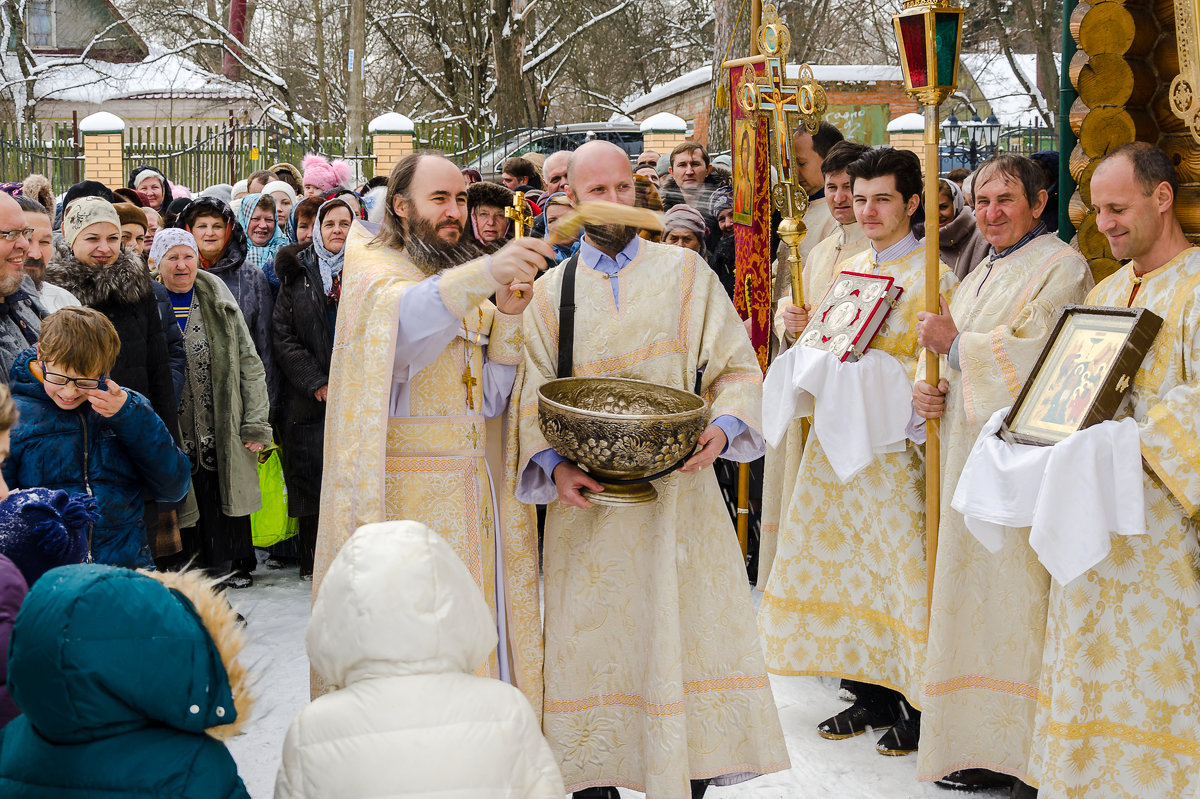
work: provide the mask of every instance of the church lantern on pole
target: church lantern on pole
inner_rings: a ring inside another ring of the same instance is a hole
[[[924,309],[937,315],[941,309],[939,290],[939,221],[938,212],[940,187],[939,126],[940,104],[957,89],[963,8],[951,5],[950,0],[905,0],[902,9],[893,19],[907,93],[924,106],[925,126],[924,144],[925,238],[926,253]],[[928,607],[932,607],[933,578],[935,568],[940,510],[940,451],[937,420],[926,420],[926,530]],[[935,387],[939,382],[939,357],[927,351],[925,381]]]

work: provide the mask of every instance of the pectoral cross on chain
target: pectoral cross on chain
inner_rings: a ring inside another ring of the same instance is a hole
[[[466,388],[467,398],[467,402],[469,409],[474,410],[474,390],[479,381],[473,375],[469,361],[462,376],[462,381]]]

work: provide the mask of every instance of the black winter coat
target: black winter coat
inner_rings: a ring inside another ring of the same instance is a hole
[[[178,442],[177,408],[172,371],[162,321],[151,277],[140,259],[123,250],[112,265],[101,267],[85,266],[69,251],[59,250],[45,271],[45,280],[71,292],[83,305],[100,311],[113,323],[122,346],[110,376],[119,386],[132,389],[148,398],[155,411]]]
[[[326,404],[315,399],[314,393],[328,383],[334,332],[330,325],[326,295],[323,289],[315,249],[310,245],[291,245],[280,249],[275,258],[275,268],[281,283],[273,314],[273,343],[277,369],[280,374],[280,409],[276,420],[280,431],[284,474],[288,489],[289,516],[298,517],[318,514],[320,498]]]

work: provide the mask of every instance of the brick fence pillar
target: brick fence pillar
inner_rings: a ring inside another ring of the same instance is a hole
[[[126,125],[122,119],[108,112],[97,112],[83,119],[79,125],[83,138],[84,164],[84,179],[97,181],[111,188],[117,188],[125,185],[123,154],[123,135]]]
[[[887,127],[889,145],[898,149],[906,149],[915,153],[921,161],[923,173],[925,169],[924,146],[924,140],[925,120],[923,114],[909,113],[892,120]]]
[[[368,130],[373,140],[373,151],[375,159],[374,175],[379,176],[389,176],[392,170],[401,159],[414,151],[414,137],[415,129],[412,120],[401,114],[394,112],[388,112],[377,117],[369,123]]]
[[[667,112],[661,112],[650,117],[641,123],[640,127],[643,135],[643,150],[652,150],[664,155],[669,153],[679,144],[686,140],[687,124],[682,118]]]

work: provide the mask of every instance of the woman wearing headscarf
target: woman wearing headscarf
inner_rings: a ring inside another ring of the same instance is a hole
[[[942,178],[940,182],[939,203],[939,244],[942,261],[962,280],[987,256],[989,245],[978,228],[973,210],[965,205],[965,197],[958,185],[952,181]]]
[[[317,213],[311,244],[303,249],[287,248],[281,251],[275,265],[282,283],[273,314],[273,341],[277,370],[281,375],[279,425],[285,447],[282,453],[285,479],[288,489],[288,514],[299,519],[301,577],[311,576],[316,539],[323,457],[325,412],[336,315],[339,302],[345,240],[355,215],[346,200],[336,197],[322,204]]]
[[[214,575],[230,575],[228,586],[241,589],[253,583],[248,569],[238,564],[253,559],[250,514],[261,508],[256,454],[272,442],[266,377],[249,330],[232,293],[221,279],[199,268],[200,254],[195,238],[183,229],[166,229],[156,237],[151,257],[158,266],[159,278],[169,293],[177,322],[183,333],[187,358],[187,378],[179,408],[183,447],[191,463],[194,493],[199,514],[198,524],[181,531],[185,552]]]
[[[246,257],[246,263],[261,270],[268,264],[272,262],[279,248],[288,243],[287,237],[278,224],[275,201],[270,194],[248,194],[243,200],[239,214],[239,223],[246,234],[248,246]]]
[[[678,204],[669,209],[664,217],[663,243],[693,250],[706,260],[708,255],[705,243],[708,232],[705,220],[701,213],[690,205]]]
[[[131,171],[127,187],[137,192],[144,206],[152,208],[164,215],[173,198],[171,185],[162,172],[149,165],[142,165]]]
[[[44,273],[46,280],[71,292],[83,305],[100,311],[113,323],[121,343],[120,351],[110,376],[119,386],[132,389],[146,396],[169,430],[176,431],[176,415],[174,385],[164,330],[149,272],[142,260],[121,247],[120,217],[111,203],[98,197],[83,197],[70,203],[63,217],[63,237],[68,249],[57,251]]]
[[[544,209],[540,217],[542,229],[548,231],[553,227],[554,223],[571,211],[574,206],[565,192],[555,192],[546,197],[543,204]],[[564,261],[576,253],[579,248],[582,237],[582,231],[580,236],[568,244],[552,244],[558,262]]]

